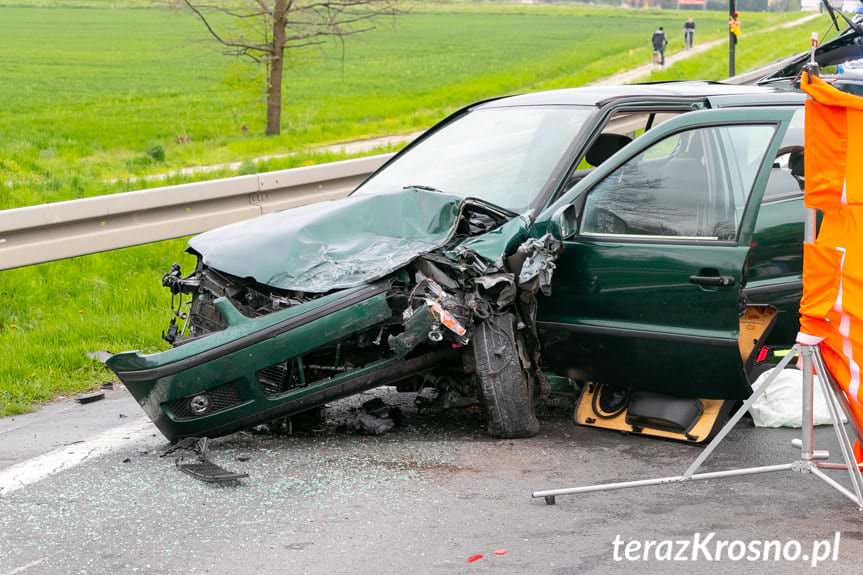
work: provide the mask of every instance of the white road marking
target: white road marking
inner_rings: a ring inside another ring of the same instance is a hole
[[[5,575],[15,575],[23,572],[30,568],[42,563],[47,559],[44,557],[42,558],[27,564],[14,569],[4,574]]]
[[[134,444],[148,437],[153,430],[153,425],[149,420],[145,419],[114,428],[79,443],[61,447],[50,452],[19,463],[0,471],[0,496],[4,496],[24,487],[38,482],[61,471],[70,469],[85,461]]]

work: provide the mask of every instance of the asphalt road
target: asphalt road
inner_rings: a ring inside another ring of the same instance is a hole
[[[515,442],[484,437],[480,413],[470,409],[419,415],[412,408],[412,396],[377,390],[391,403],[400,402],[406,413],[404,426],[380,438],[335,432],[336,424],[351,419],[351,408],[369,395],[335,404],[326,412],[331,422],[326,431],[288,437],[237,435],[212,443],[211,458],[229,469],[247,472],[250,477],[233,487],[207,485],[178,472],[172,457],[158,458],[166,443],[143,419],[126,392],[116,391],[107,400],[83,407],[69,402],[50,405],[43,412],[0,421],[0,475],[46,452],[62,455],[84,445],[93,452],[80,457],[81,464],[0,494],[0,575],[51,573],[302,573],[313,574],[530,573],[859,573],[863,562],[863,514],[814,477],[790,472],[559,498],[555,507],[529,497],[531,490],[677,474],[700,452],[697,447],[574,427],[565,403],[546,410],[540,436]],[[815,540],[832,540],[840,532],[839,559],[811,567],[809,562],[708,561],[701,554],[696,562],[614,561],[614,541],[690,540],[699,534],[729,541],[798,540],[807,555]],[[788,445],[795,431],[754,429],[745,419],[708,463],[707,470],[790,462],[797,453]],[[97,450],[88,438],[119,425],[120,435]],[[832,430],[822,427],[815,436],[831,447]],[[484,557],[469,564],[468,558],[478,553]]]

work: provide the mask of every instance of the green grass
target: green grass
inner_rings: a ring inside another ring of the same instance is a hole
[[[168,301],[154,274],[157,269],[166,269],[176,260],[189,259],[183,252],[184,239],[121,250],[3,273],[0,290],[4,305],[0,313],[0,356],[3,368],[0,377],[0,414],[20,413],[27,410],[33,402],[43,401],[55,395],[79,391],[98,382],[112,379],[107,371],[84,355],[89,351],[105,349],[118,350],[154,346],[166,322]]]
[[[572,6],[564,7],[473,6],[455,5],[446,9],[414,11],[395,21],[381,21],[376,32],[348,39],[343,61],[337,45],[294,55],[287,76],[282,137],[263,138],[263,93],[259,68],[222,55],[198,22],[185,12],[146,8],[58,8],[0,7],[0,64],[4,81],[0,83],[0,208],[122,191],[122,187],[105,186],[102,180],[165,171],[183,166],[234,161],[269,153],[296,150],[315,144],[422,129],[459,106],[478,99],[543,86],[574,86],[649,61],[649,36],[662,23],[671,31],[671,50],[681,46],[675,32],[685,15],[671,11],[630,11]],[[700,38],[723,34],[726,17],[717,11],[698,15]],[[760,14],[751,16],[752,28],[797,15]],[[146,152],[156,145],[165,151],[165,161],[153,161]]]
[[[133,0],[117,8],[102,8],[107,2],[80,0],[81,8],[10,6],[0,0],[0,208],[124,191],[128,184],[106,184],[104,179],[168,171],[182,166],[234,161],[275,152],[300,151],[298,156],[262,163],[257,169],[277,169],[337,158],[333,155],[309,155],[301,152],[314,144],[416,130],[427,126],[459,106],[484,97],[548,86],[574,86],[650,61],[649,34],[661,23],[671,32],[672,51],[682,43],[675,33],[686,15],[671,11],[632,11],[564,6],[457,5],[417,11],[349,42],[343,63],[337,50],[304,53],[288,76],[283,137],[261,138],[263,114],[259,77],[253,68],[220,55],[198,24],[184,13],[137,7]],[[163,349],[159,335],[170,317],[169,297],[158,281],[173,261],[187,261],[181,239],[0,273],[0,415],[21,412],[56,395],[77,392],[111,376],[84,355],[88,350]],[[725,16],[720,13],[698,14],[699,40],[725,33]],[[748,30],[799,16],[795,14],[747,15]],[[165,161],[149,160],[146,151],[157,144],[165,151]],[[190,136],[191,143],[178,143],[178,136]],[[211,172],[197,179],[219,177]]]

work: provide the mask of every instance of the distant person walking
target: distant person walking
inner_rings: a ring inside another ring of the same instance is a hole
[[[692,17],[688,17],[687,21],[685,22],[683,27],[684,35],[684,43],[685,49],[689,50],[693,47],[694,43],[694,35],[696,26],[694,21]]]
[[[665,62],[665,58],[664,54],[668,41],[664,30],[661,26],[652,34],[653,58],[654,64],[658,64],[660,66],[664,66]]]

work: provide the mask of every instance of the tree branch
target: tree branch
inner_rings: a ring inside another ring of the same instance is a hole
[[[257,44],[248,42],[241,39],[239,40],[228,39],[224,37],[217,32],[204,13],[205,7],[200,7],[189,0],[183,0],[184,4],[201,20],[205,27],[212,37],[225,46],[247,50],[251,50],[268,53],[272,53],[272,47],[268,44]],[[224,8],[219,10],[224,12]]]
[[[224,53],[232,56],[248,58],[256,63],[265,65],[267,70],[267,118],[266,135],[280,134],[285,51],[327,45],[334,37],[341,45],[344,59],[344,38],[368,32],[376,27],[371,22],[380,17],[398,15],[400,5],[410,0],[171,0],[178,5],[187,7],[204,25],[209,35],[225,48]],[[224,33],[217,29],[216,23],[223,29]],[[256,40],[246,39],[247,34]]]

